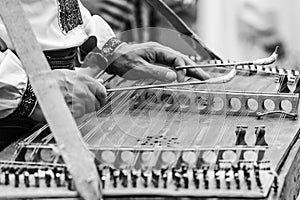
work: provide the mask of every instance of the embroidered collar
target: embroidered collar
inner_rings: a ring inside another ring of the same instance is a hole
[[[59,25],[63,33],[66,34],[73,29],[79,25],[83,24],[83,22],[79,6],[78,1],[79,0],[58,0],[58,5]]]

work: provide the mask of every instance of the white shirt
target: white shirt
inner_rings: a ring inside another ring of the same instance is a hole
[[[106,42],[115,35],[109,25],[99,16],[92,16],[86,8],[79,1],[79,8],[83,22],[72,29],[73,30],[66,31],[62,27],[61,18],[62,12],[61,2],[66,2],[59,0],[21,0],[21,4],[37,38],[43,50],[53,50],[62,49],[79,46],[91,36],[95,36],[97,39],[97,46],[101,49]],[[18,58],[9,50],[0,54],[0,118],[4,118],[13,112],[18,107],[26,88],[28,80],[26,73]],[[0,18],[0,36],[6,43],[9,49],[14,50],[14,48],[9,38],[3,23]],[[73,3],[78,0],[66,0]]]

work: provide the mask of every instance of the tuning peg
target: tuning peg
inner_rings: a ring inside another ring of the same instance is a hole
[[[152,180],[151,181],[154,187],[157,188],[159,187],[159,176],[160,176],[158,172],[154,170],[152,170]]]
[[[143,180],[143,184],[146,189],[148,186],[148,182],[149,174],[150,176],[149,170],[145,169],[146,170],[142,170],[141,176]]]
[[[29,174],[30,173],[26,170],[24,170],[23,175],[24,179],[24,183],[26,187],[30,187]]]
[[[137,186],[138,172],[134,169],[132,169],[131,172],[131,177],[132,187],[134,188],[138,187]]]
[[[19,182],[20,184],[19,177],[19,172],[17,171],[13,174],[15,175],[15,179],[14,182],[15,180],[14,185],[15,187],[19,187]]]
[[[129,174],[128,170],[124,169],[123,170],[122,169],[120,173],[121,185],[122,185],[126,188],[128,185],[128,174]]]
[[[40,179],[38,171],[34,172],[35,188],[36,187],[40,187]]]
[[[51,187],[51,181],[53,174],[53,172],[49,169],[47,169],[45,173],[45,183],[47,187]]]
[[[9,171],[7,169],[4,173],[4,183],[5,185],[9,185],[10,183],[9,175]]]

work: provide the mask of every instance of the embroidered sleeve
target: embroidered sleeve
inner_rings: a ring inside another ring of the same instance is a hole
[[[10,116],[17,117],[21,117],[19,118],[26,117],[30,116],[34,109],[36,105],[37,101],[37,99],[34,93],[30,83],[28,81],[27,87],[24,94],[23,95],[20,105],[17,108]]]
[[[20,62],[16,55],[9,50],[6,50],[4,53],[0,52],[0,118],[4,118],[14,112],[20,104],[25,93],[27,85],[28,79],[27,75]]]
[[[95,36],[97,39],[97,47],[100,49],[102,49],[105,44],[112,38],[116,37],[113,31],[109,25],[99,16],[98,15],[94,15],[92,16],[88,10],[79,2],[79,4],[82,15],[84,29],[87,35],[90,36]]]

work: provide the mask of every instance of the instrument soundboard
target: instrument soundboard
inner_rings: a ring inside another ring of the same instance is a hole
[[[292,179],[298,182],[299,169],[296,168],[299,130],[297,117],[299,96],[295,92],[279,93],[285,87],[292,91],[296,90],[297,80],[288,81],[285,74],[276,75],[265,72],[252,72],[242,69],[232,81],[224,84],[200,85],[194,86],[114,92],[109,94],[107,104],[100,110],[84,117],[79,124],[84,139],[90,150],[94,153],[105,197],[151,197],[194,197],[208,199],[292,199],[298,194],[299,186],[287,180]],[[63,165],[63,161],[60,156],[55,145],[55,141],[48,128],[45,126],[18,144],[19,148],[15,155],[15,160],[24,162],[51,163]],[[108,86],[113,87],[123,87],[141,84],[140,82],[126,81],[118,77],[102,76]],[[54,190],[51,194],[56,197],[66,198],[79,195],[65,184],[59,187],[65,192]],[[230,71],[224,69],[211,72],[215,77]],[[6,190],[7,186],[1,182],[0,191]],[[10,191],[20,190],[20,186]],[[22,186],[24,191],[29,188]]]

